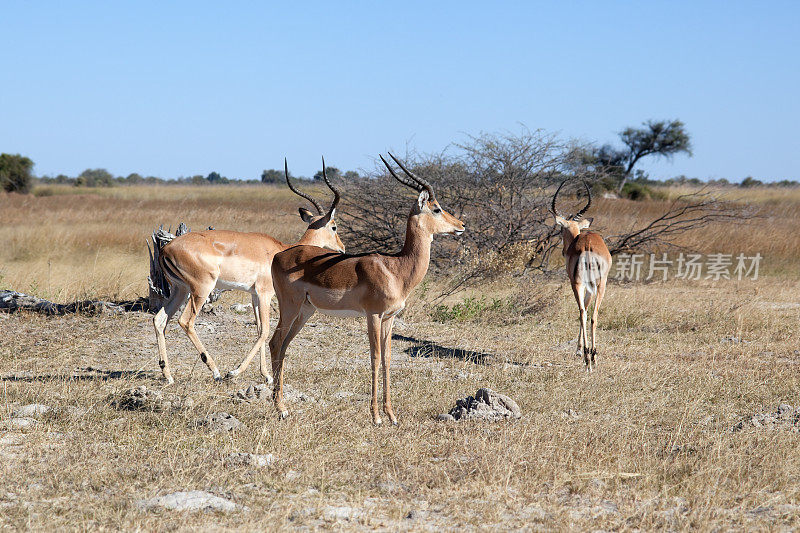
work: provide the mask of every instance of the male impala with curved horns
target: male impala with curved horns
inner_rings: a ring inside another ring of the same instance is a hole
[[[167,359],[164,334],[167,323],[188,297],[189,301],[179,319],[179,323],[200,354],[201,359],[211,371],[215,380],[221,379],[219,370],[199,339],[194,328],[196,316],[211,291],[215,288],[243,290],[251,294],[258,334],[258,340],[238,367],[227,374],[234,377],[245,370],[259,350],[261,354],[261,373],[267,381],[271,380],[266,367],[265,343],[269,330],[270,300],[274,294],[271,270],[273,256],[289,246],[266,234],[216,230],[187,233],[171,241],[162,249],[160,257],[161,266],[171,286],[171,297],[153,319],[157,337],[160,367],[168,384],[174,383]],[[339,191],[328,181],[323,157],[323,179],[334,194],[334,200],[326,213],[312,197],[297,190],[289,181],[288,166],[285,160],[285,175],[288,186],[296,194],[310,202],[317,211],[317,215],[304,208],[299,209],[301,218],[308,226],[298,243],[318,246],[339,252],[344,252],[344,246],[338,236],[334,216],[340,197]]]
[[[275,382],[272,398],[281,417],[289,415],[283,401],[283,362],[288,345],[317,309],[325,314],[366,317],[371,356],[372,386],[371,414],[375,425],[381,424],[377,396],[378,364],[383,366],[383,410],[393,424],[398,424],[391,405],[390,388],[391,335],[394,318],[404,308],[406,300],[412,289],[421,282],[429,267],[430,249],[434,234],[461,234],[465,229],[464,224],[441,208],[429,183],[408,171],[396,157],[390,155],[408,178],[398,176],[381,155],[382,160],[393,177],[420,194],[408,217],[405,244],[398,254],[373,253],[356,255],[334,254],[313,246],[296,246],[276,255],[272,267],[273,281],[280,308],[280,320],[269,343]]]
[[[612,261],[609,251],[600,234],[584,230],[588,228],[593,220],[592,218],[582,219],[583,215],[591,205],[591,194],[588,184],[584,182],[588,198],[587,203],[576,215],[560,216],[556,209],[556,199],[566,180],[561,183],[552,199],[551,210],[557,224],[561,226],[563,242],[563,254],[566,260],[566,267],[569,278],[580,312],[580,325],[576,355],[580,356],[582,351],[587,372],[592,371],[595,365],[595,358],[597,353],[595,341],[598,312],[605,293],[607,278]],[[596,293],[596,299],[591,321],[591,348],[587,345],[586,314],[592,298]]]

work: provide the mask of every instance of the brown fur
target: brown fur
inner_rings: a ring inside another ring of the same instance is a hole
[[[459,234],[465,230],[463,223],[442,209],[436,201],[427,201],[427,193],[423,192],[408,218],[405,245],[398,254],[377,253],[356,255],[335,254],[314,246],[296,246],[276,255],[272,265],[273,281],[280,308],[279,323],[269,343],[275,380],[274,401],[278,412],[285,417],[287,413],[282,397],[283,377],[283,361],[287,347],[306,322],[317,310],[334,314],[366,316],[372,365],[372,394],[371,411],[374,424],[380,424],[377,395],[378,366],[382,364],[384,385],[384,411],[392,423],[397,424],[391,405],[389,368],[391,357],[391,334],[394,318],[404,308],[407,297],[427,272],[433,235],[444,233]]]
[[[565,219],[559,215],[555,215],[556,222],[561,226],[562,230],[563,247],[562,252],[566,260],[566,268],[570,282],[580,313],[580,326],[577,347],[577,356],[582,354],[587,371],[591,371],[596,363],[596,326],[599,309],[605,293],[607,278],[613,260],[601,235],[590,231],[585,231],[592,222],[591,218],[577,221]],[[600,269],[598,279],[591,278],[596,282],[596,299],[591,320],[591,347],[587,346],[586,314],[592,299],[592,287],[587,285],[586,276],[580,276],[580,268],[588,264],[595,265]]]
[[[169,384],[173,382],[167,359],[164,333],[168,321],[188,297],[189,302],[178,320],[216,380],[221,378],[215,363],[196,334],[194,324],[197,314],[214,287],[233,288],[251,293],[258,335],[256,343],[237,368],[228,373],[228,377],[234,377],[246,369],[257,352],[261,351],[261,373],[268,380],[265,345],[269,327],[270,301],[274,293],[272,281],[271,266],[275,254],[291,246],[263,233],[249,233],[220,230],[209,230],[187,233],[168,243],[161,251],[161,260],[172,290],[170,299],[154,318],[162,373]],[[313,217],[309,211],[301,209],[301,217],[310,225],[297,243],[321,246],[344,252],[344,246],[335,231],[334,213]]]

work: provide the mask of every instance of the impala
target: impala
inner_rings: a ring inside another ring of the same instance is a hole
[[[552,199],[551,210],[556,222],[561,228],[563,243],[562,253],[566,261],[566,267],[571,286],[580,311],[580,325],[576,355],[583,355],[586,371],[592,371],[596,363],[596,326],[599,308],[605,293],[607,278],[613,260],[601,235],[590,231],[584,231],[592,224],[593,218],[581,218],[591,205],[591,194],[588,184],[584,183],[588,198],[587,203],[576,215],[560,216],[556,209],[556,199],[566,180],[561,183]],[[593,295],[597,295],[591,321],[591,347],[587,346],[586,315]]]
[[[179,323],[212,373],[215,380],[221,379],[219,370],[197,335],[194,326],[197,315],[209,294],[214,288],[242,290],[251,294],[258,335],[257,341],[238,367],[227,374],[233,378],[246,369],[257,352],[261,352],[261,373],[268,382],[272,379],[267,372],[265,347],[269,326],[270,300],[274,294],[271,270],[273,256],[289,246],[266,234],[215,230],[188,233],[176,238],[163,247],[160,258],[161,266],[171,286],[170,298],[153,318],[159,353],[159,365],[168,384],[174,383],[167,358],[164,333],[168,322],[185,301],[189,300],[179,319]],[[300,217],[308,226],[298,243],[318,246],[338,252],[344,252],[344,246],[338,235],[334,216],[341,194],[327,179],[323,158],[323,179],[334,194],[333,202],[326,213],[314,198],[296,189],[289,180],[288,165],[285,160],[285,175],[288,186],[296,194],[310,202],[317,211],[317,215],[304,208],[299,209]]]
[[[372,378],[371,414],[374,424],[380,425],[377,390],[379,363],[383,372],[383,410],[393,424],[398,424],[391,405],[390,389],[391,335],[395,316],[404,309],[406,300],[413,288],[421,282],[429,267],[431,243],[435,234],[461,234],[466,229],[462,222],[441,208],[430,183],[408,171],[398,159],[389,153],[408,178],[399,177],[381,155],[382,160],[393,177],[419,194],[408,217],[405,242],[401,252],[394,254],[373,253],[354,255],[332,253],[315,246],[296,246],[276,255],[272,267],[272,275],[280,310],[279,322],[269,344],[275,383],[272,398],[282,419],[288,415],[283,399],[283,362],[288,345],[317,309],[326,314],[342,316],[365,316],[370,347]]]

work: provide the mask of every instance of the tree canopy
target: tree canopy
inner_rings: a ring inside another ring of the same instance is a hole
[[[33,161],[29,158],[16,154],[14,155],[4,153],[0,155],[0,187],[7,192],[29,193],[31,187],[32,169],[34,165]]]
[[[633,177],[636,164],[643,158],[651,155],[661,157],[671,158],[676,154],[685,153],[691,157],[692,151],[690,136],[686,131],[683,122],[679,120],[659,121],[650,120],[644,123],[642,128],[628,127],[619,133],[620,139],[625,146],[622,150],[606,144],[595,151],[593,155],[594,164],[602,168],[608,174],[616,178],[618,192],[622,192],[628,180]]]

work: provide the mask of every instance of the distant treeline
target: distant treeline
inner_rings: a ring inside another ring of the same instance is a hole
[[[50,176],[32,177],[33,184],[62,184],[80,187],[107,187],[127,185],[209,185],[283,183],[285,179],[284,170],[268,169],[263,171],[259,179],[230,179],[214,171],[205,176],[199,175],[170,179],[154,176],[143,176],[137,173],[132,173],[127,176],[115,176],[105,169],[86,169],[77,176],[73,177],[61,174],[54,177]],[[326,171],[329,178],[335,178],[342,177],[346,179],[360,177],[356,171],[349,171],[342,173],[337,167],[327,167]],[[316,174],[311,179],[318,180],[322,179],[321,171]],[[297,179],[309,179],[301,176],[295,177],[290,172],[290,177]]]
[[[232,185],[271,183],[283,183],[285,178],[282,170],[271,169],[263,171],[260,179],[231,179],[212,171],[207,176],[199,175],[169,179],[153,176],[143,176],[135,172],[124,177],[113,175],[105,169],[87,169],[76,177],[72,177],[62,174],[55,176],[32,177],[33,184],[62,184],[80,187],[106,187],[130,185]],[[664,180],[652,180],[642,172],[636,177],[632,179],[628,183],[649,187],[686,185],[693,186],[708,185],[726,187],[739,187],[744,188],[761,186],[778,187],[798,187],[800,184],[797,180],[763,181],[748,176],[740,182],[734,182],[724,178],[707,180],[692,178],[682,175]],[[360,177],[359,173],[352,171],[341,172],[337,167],[326,167],[328,177],[349,179]],[[320,171],[311,178],[289,175],[295,179],[309,179],[320,180],[322,176]]]

